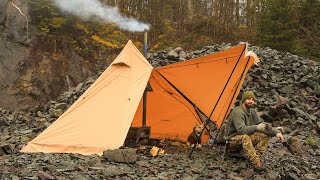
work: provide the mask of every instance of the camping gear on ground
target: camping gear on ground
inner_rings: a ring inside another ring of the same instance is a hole
[[[150,131],[150,127],[144,126],[142,127],[130,127],[125,140],[125,146],[130,147],[132,146],[143,145],[149,144],[149,138],[151,133]]]
[[[245,76],[253,63],[259,60],[254,53],[247,51],[247,44],[242,44],[229,49],[202,57],[161,67],[153,68],[130,40],[119,55],[99,77],[79,98],[70,108],[45,130],[20,150],[26,152],[69,153],[77,153],[86,155],[95,154],[101,155],[106,149],[117,149],[123,145],[130,127],[150,127],[150,138],[157,139],[179,139],[185,141],[196,123],[204,123],[197,112],[196,108],[209,120],[213,122],[219,127],[229,112],[239,92]],[[143,111],[143,95],[148,82],[153,90],[147,92],[146,113],[146,122],[142,123]],[[204,143],[208,137],[204,132],[202,136]]]
[[[155,146],[153,146],[150,151],[150,155],[154,157],[157,156],[164,156],[165,154],[165,150],[164,150],[161,148],[159,148]]]

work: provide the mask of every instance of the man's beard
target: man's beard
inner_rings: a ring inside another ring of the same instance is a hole
[[[249,108],[247,109],[252,108],[254,107],[254,104],[247,104],[245,103],[246,108]]]

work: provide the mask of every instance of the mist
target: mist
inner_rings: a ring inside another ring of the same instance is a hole
[[[132,32],[143,32],[144,30],[148,30],[150,29],[150,25],[139,21],[136,19],[132,17],[127,17],[123,15],[120,13],[118,8],[102,4],[97,0],[54,0],[54,1],[62,11],[68,12],[81,17],[82,18],[86,20],[93,15],[98,17],[104,21],[105,22],[110,22],[116,24],[120,29],[125,30]]]

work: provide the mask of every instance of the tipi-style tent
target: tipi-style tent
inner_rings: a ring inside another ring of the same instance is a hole
[[[147,92],[146,113],[146,124],[151,130],[151,138],[165,138],[186,140],[196,123],[203,123],[198,113],[202,113],[213,121],[219,126],[230,110],[239,92],[245,76],[253,63],[259,60],[253,52],[248,52],[245,44],[217,53],[183,62],[160,67],[154,69],[130,40],[115,60],[69,109],[44,131],[24,147],[21,152],[46,152],[90,154],[101,154],[108,149],[116,149],[123,145],[130,126],[135,127],[142,127],[143,101],[142,97],[148,81],[152,88],[152,92]]]

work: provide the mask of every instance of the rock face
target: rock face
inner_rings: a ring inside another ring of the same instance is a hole
[[[82,67],[81,63],[83,59],[75,53],[63,39],[51,38],[45,34],[42,34],[37,28],[33,26],[29,14],[28,1],[20,0],[11,1],[7,0],[0,0],[0,107],[8,109],[21,109],[36,105],[43,104],[52,98],[54,99],[63,92],[68,90],[92,75],[90,71]]]

